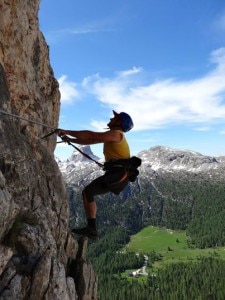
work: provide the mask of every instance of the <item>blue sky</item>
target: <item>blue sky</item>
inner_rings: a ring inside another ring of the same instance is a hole
[[[112,115],[112,110],[128,112],[134,120],[135,128],[126,135],[130,145],[132,155],[136,155],[139,151],[158,145],[190,150],[213,156],[225,155],[225,0],[116,0],[112,1],[94,0],[42,0],[39,13],[40,27],[50,48],[50,59],[55,76],[59,82],[61,94],[61,109],[59,127],[64,129],[104,131],[109,119]],[[54,154],[62,160],[68,159],[74,149],[66,144],[59,144]],[[96,145],[91,147],[95,154],[102,157],[102,145]]]

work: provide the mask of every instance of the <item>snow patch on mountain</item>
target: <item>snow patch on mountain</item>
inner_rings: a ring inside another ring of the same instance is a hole
[[[158,173],[171,173],[178,174],[182,172],[187,172],[195,174],[206,174],[210,177],[221,174],[224,178],[225,162],[225,157],[217,157],[206,156],[194,151],[182,150],[161,146],[156,146],[140,152],[136,155],[142,159],[142,164],[139,170],[140,173],[139,178],[146,179],[153,177]],[[63,162],[57,159],[56,159],[65,181],[69,184],[74,184],[78,186],[85,185],[97,177],[103,174],[103,170],[96,164],[75,150],[70,158]],[[91,150],[90,146],[84,146],[79,148],[86,153],[99,162],[104,163],[104,161],[93,154]]]
[[[156,146],[149,149],[150,150],[145,150],[141,151],[138,155],[142,160],[142,168],[145,168],[145,165],[150,165],[151,168],[156,171],[160,169],[160,170],[164,170],[168,172],[181,170],[189,172],[201,172],[214,169],[217,169],[221,167],[221,164],[224,165],[225,160],[213,157],[203,155],[197,152],[186,150],[180,150],[167,147],[160,146]]]
[[[81,182],[83,182],[85,178],[88,182],[97,177],[101,175],[103,172],[99,166],[93,161],[88,158],[78,151],[76,150],[75,149],[70,158],[69,158],[65,161],[61,161],[57,158],[55,158],[65,181],[68,183],[71,183],[76,182],[76,184],[81,185]],[[94,155],[90,147],[91,146],[81,146],[79,147],[78,147],[82,152],[88,155],[93,159],[98,162],[103,163],[103,160],[98,157],[99,156]]]

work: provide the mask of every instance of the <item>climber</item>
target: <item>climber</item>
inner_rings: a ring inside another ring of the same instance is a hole
[[[118,113],[113,110],[113,116],[107,125],[110,130],[103,132],[96,132],[85,130],[78,131],[57,129],[57,134],[61,137],[64,142],[70,143],[74,143],[82,145],[88,145],[100,143],[104,143],[103,150],[106,163],[119,161],[124,159],[125,161],[130,159],[130,151],[129,146],[123,133],[131,130],[133,126],[133,122],[130,116],[124,112]],[[96,226],[96,217],[97,207],[93,196],[104,194],[110,192],[110,191],[117,195],[125,188],[129,181],[129,175],[125,167],[116,166],[112,168],[108,168],[103,175],[97,178],[84,188],[82,192],[83,200],[87,221],[87,226],[83,228],[72,229],[72,232],[79,235],[88,237],[94,240],[98,238],[98,234]]]

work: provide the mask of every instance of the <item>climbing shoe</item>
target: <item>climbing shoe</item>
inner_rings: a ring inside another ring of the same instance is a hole
[[[97,230],[94,229],[88,226],[83,228],[72,229],[72,231],[73,233],[78,235],[85,236],[93,240],[96,240],[98,238],[98,234]]]

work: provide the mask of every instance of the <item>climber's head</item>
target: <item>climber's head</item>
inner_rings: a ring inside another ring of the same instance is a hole
[[[109,120],[111,121],[107,124],[110,129],[122,129],[123,132],[127,132],[132,129],[134,125],[132,120],[128,113],[123,112],[119,113],[118,113],[113,110],[114,117]]]

